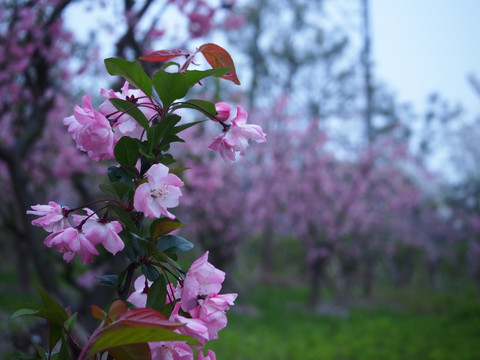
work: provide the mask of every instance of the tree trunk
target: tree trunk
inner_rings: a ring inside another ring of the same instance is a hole
[[[26,212],[34,202],[34,197],[28,192],[25,180],[26,176],[21,168],[21,161],[18,159],[10,165],[10,174],[18,211],[19,223],[21,227],[21,234],[18,239],[19,243],[17,247],[18,255],[18,260],[23,260],[19,269],[21,276],[29,280],[29,274],[23,273],[28,271],[28,261],[31,260],[34,266],[34,270],[40,280],[42,286],[48,291],[56,294],[58,289],[52,269],[48,264],[46,260],[48,255],[44,248],[41,240],[36,236],[36,232],[34,228],[31,224]]]
[[[267,282],[272,278],[273,271],[272,271],[274,264],[274,242],[273,227],[271,222],[267,222],[265,226],[263,237],[262,250],[262,274],[261,272],[262,281]]]
[[[368,141],[371,142],[374,140],[374,131],[372,122],[373,106],[373,93],[370,55],[370,41],[371,43],[369,27],[370,27],[369,20],[369,5],[368,0],[362,0],[363,10],[363,48],[361,56],[361,63],[363,67],[364,73],[365,108],[365,114],[366,136]]]
[[[362,283],[362,293],[364,298],[370,298],[372,294],[374,278],[374,272],[375,268],[374,259],[371,257],[366,257],[364,264]]]
[[[311,291],[309,303],[311,309],[313,310],[317,308],[321,301],[322,295],[323,286],[325,281],[325,272],[326,268],[327,260],[323,258],[315,260],[310,267],[310,289]]]

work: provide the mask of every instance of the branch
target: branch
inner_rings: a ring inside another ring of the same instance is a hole
[[[55,7],[50,17],[46,22],[45,26],[48,27],[60,17],[63,11],[72,1],[73,0],[63,0]]]
[[[142,8],[137,14],[137,19],[140,20],[142,16],[143,17],[145,13],[148,9],[149,7],[153,2],[153,0],[147,0]]]
[[[471,74],[469,75],[468,76],[468,80],[476,93],[480,98],[480,81],[474,76],[476,75]]]
[[[11,167],[12,166],[14,161],[13,158],[12,154],[13,152],[9,149],[0,145],[0,159],[4,161],[7,165],[9,167]]]

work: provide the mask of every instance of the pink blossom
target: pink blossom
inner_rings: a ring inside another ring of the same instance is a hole
[[[101,243],[105,249],[114,255],[124,249],[124,244],[118,234],[124,229],[118,221],[113,221],[109,222],[101,220],[91,209],[85,208],[84,210],[87,212],[88,216],[73,215],[75,225],[78,225],[85,220],[84,224],[82,226],[82,230],[86,238],[93,244],[97,244]]]
[[[218,331],[224,328],[227,324],[227,319],[225,313],[234,302],[238,294],[218,294],[225,277],[225,273],[215,268],[212,264],[208,263],[208,251],[192,264],[186,275],[185,280],[174,289],[167,287],[167,291],[168,295],[167,302],[172,298],[181,299],[176,302],[170,318],[170,320],[187,324],[178,330],[180,333],[193,336],[203,343],[210,340],[218,338]],[[185,316],[179,312],[180,308],[185,312],[189,313]]]
[[[114,157],[113,150],[118,139],[113,132],[109,122],[105,116],[99,112],[95,111],[92,106],[90,97],[87,93],[82,100],[82,108],[75,104],[74,111],[74,115],[63,119],[63,123],[68,127],[68,131],[73,137],[79,149],[87,152],[89,157],[93,160],[98,161],[105,159],[109,159]]]
[[[201,320],[183,316],[179,314],[180,302],[177,302],[169,318],[169,320],[184,324],[185,325],[176,330],[182,334],[191,336],[195,338],[204,345],[208,341],[210,340],[208,328],[205,323]]]
[[[224,133],[222,133],[215,138],[208,148],[212,150],[215,150],[219,152],[224,161],[231,163],[236,160],[235,152],[234,151],[232,147],[225,140]]]
[[[175,207],[179,205],[179,200],[182,195],[180,187],[184,185],[180,178],[173,174],[169,174],[169,168],[162,164],[154,164],[146,173],[148,182],[141,184],[136,190],[134,196],[134,206],[135,210],[143,212],[147,217],[154,218],[159,218],[162,214],[171,219],[175,219],[175,216],[168,211],[167,208]]]
[[[151,360],[193,360],[193,351],[191,347],[187,343],[183,342],[173,341],[169,342],[165,341],[165,342],[148,342],[151,352]]]
[[[199,351],[197,358],[197,360],[216,360],[216,355],[212,350],[208,350],[207,353],[208,354],[204,356],[203,351]]]
[[[139,308],[143,308],[146,307],[148,292],[149,288],[152,284],[152,282],[146,279],[146,278],[143,274],[136,279],[134,283],[134,287],[135,291],[127,298],[127,302],[128,301]]]
[[[259,125],[246,124],[247,114],[243,107],[237,106],[237,116],[232,120],[229,128],[227,128],[213,140],[209,147],[209,149],[218,151],[223,159],[227,162],[233,162],[236,158],[236,153],[238,152],[243,156],[245,155],[245,151],[249,144],[249,140],[255,140],[257,143],[266,142],[266,136]]]
[[[225,18],[222,25],[223,29],[227,31],[236,30],[244,26],[245,24],[245,18],[241,15],[233,13],[229,13]]]
[[[225,278],[225,273],[218,269],[208,262],[208,250],[201,257],[194,262],[192,264],[186,275],[181,292],[182,308],[184,311],[188,311],[194,308],[197,304],[198,295],[208,295],[214,293],[218,293],[221,289],[221,285]]]
[[[188,14],[187,15],[190,21],[188,29],[191,37],[193,38],[200,37],[204,36],[209,33],[213,25],[212,18],[214,14],[215,10],[205,6]]]
[[[229,306],[234,304],[237,294],[221,294],[219,295],[214,293],[208,295],[203,299],[198,299],[199,305],[188,312],[192,317],[192,318],[201,320],[207,326],[210,340],[218,338],[218,331],[226,327],[227,323],[227,318],[224,311],[229,310]]]
[[[63,229],[68,226],[68,222],[63,210],[68,210],[68,207],[62,207],[55,202],[51,201],[46,205],[37,205],[30,207],[34,210],[27,210],[26,214],[31,214],[36,215],[41,217],[32,221],[32,225],[43,227],[43,229],[49,232],[55,232],[59,230]]]
[[[229,104],[224,102],[220,102],[215,104],[216,112],[216,119],[222,122],[227,121],[230,116],[230,114],[231,108]]]
[[[102,275],[105,274],[106,269],[106,265],[103,265],[98,267],[90,269],[85,272],[79,276],[75,278],[75,284],[82,288],[86,289],[87,290],[92,290],[96,284],[97,282],[97,277]]]
[[[70,262],[77,253],[80,257],[84,265],[90,263],[93,259],[92,255],[98,255],[98,251],[95,249],[94,244],[91,243],[80,230],[76,228],[69,227],[57,231],[49,235],[44,241],[45,245],[48,247],[54,247],[59,252],[64,254],[63,258],[66,262]]]
[[[129,83],[125,82],[120,92],[115,92],[112,90],[101,89],[101,95],[108,99],[99,106],[99,112],[109,118],[116,120],[113,126],[113,130],[118,138],[125,136],[141,139],[142,135],[144,135],[144,130],[134,118],[127,114],[119,115],[118,111],[108,98],[117,98],[129,101],[137,106],[140,111],[142,111],[146,118],[150,120],[156,117],[158,113],[151,101],[144,92],[138,89],[129,89]]]

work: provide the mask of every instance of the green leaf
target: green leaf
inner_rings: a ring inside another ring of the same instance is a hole
[[[176,162],[176,161],[171,154],[166,154],[161,157],[160,162],[161,163],[167,166],[168,166]]]
[[[228,72],[233,70],[233,68],[214,68],[216,69],[211,69],[203,71],[195,70],[191,70],[186,72],[185,75],[185,79],[187,83],[190,87],[194,85],[204,78],[212,76],[219,77],[223,76],[228,73]]]
[[[49,321],[55,322],[61,325],[62,323],[62,314],[57,311],[58,310],[52,309],[48,309],[39,304],[39,309],[30,308],[26,308],[20,309],[14,312],[11,316],[14,318],[21,316],[33,316],[43,318]]]
[[[139,253],[144,254],[151,254],[154,250],[155,252],[155,247],[153,243],[148,239],[144,238],[141,236],[134,233],[129,234],[131,235],[132,245],[133,245],[135,240],[136,245],[138,248]]]
[[[154,240],[169,233],[174,230],[184,226],[178,219],[172,220],[168,218],[161,218],[154,221],[153,221],[150,227],[150,234],[152,239]]]
[[[146,305],[147,308],[152,308],[159,311],[165,306],[166,298],[166,289],[167,283],[164,276],[160,276],[150,287],[148,293]]]
[[[158,341],[186,341],[193,345],[198,346],[202,345],[197,340],[189,336],[178,334],[170,330],[162,328],[150,326],[140,327],[122,328],[104,332],[100,334],[100,335],[89,350],[89,355],[112,348],[130,344]]]
[[[124,249],[124,253],[127,257],[132,263],[137,261],[137,255],[139,254],[135,254],[135,253],[132,247],[125,247]]]
[[[140,89],[150,98],[152,94],[152,87],[151,80],[145,72],[142,67],[138,62],[132,61],[128,61],[123,59],[115,58],[108,58],[104,60],[107,71],[111,76],[120,75],[125,79],[131,84]]]
[[[135,223],[131,217],[129,212],[125,211],[124,209],[117,206],[113,206],[109,209],[111,210],[117,215],[118,219],[122,224],[124,229],[128,229],[128,231],[138,233],[138,230],[135,224]]]
[[[179,63],[172,61],[168,62],[161,68],[164,70],[171,66],[176,66],[177,68],[177,72],[181,67],[181,65]]]
[[[99,187],[103,192],[107,194],[115,197],[119,200],[122,201],[127,194],[130,190],[133,190],[133,183],[129,184],[122,182],[113,182],[115,183],[105,184],[100,184]]]
[[[114,154],[116,159],[121,165],[130,166],[134,167],[138,161],[139,155],[139,145],[138,141],[132,138],[127,136],[122,136],[115,146],[114,150]]]
[[[132,232],[130,232],[130,244],[132,249],[136,255],[139,255],[140,253],[140,247],[138,241],[139,236]]]
[[[150,145],[150,150],[157,144],[158,144],[167,133],[171,131],[180,120],[180,116],[174,114],[167,116],[167,117],[157,124],[152,126],[147,132],[147,138]]]
[[[47,324],[49,329],[48,334],[49,351],[51,352],[62,337],[63,333],[63,324],[59,325],[52,321],[47,320]]]
[[[184,140],[177,136],[173,134],[169,134],[163,138],[158,148],[160,151],[164,151],[165,152],[169,150],[171,143],[176,142],[184,142]],[[165,154],[165,156],[170,156],[173,160],[173,156],[171,156],[171,154]],[[168,165],[168,164],[162,161],[163,164]],[[175,162],[175,160],[172,162],[171,163]]]
[[[59,313],[60,318],[59,319],[61,324],[65,321],[67,320],[68,316],[64,308],[50,296],[41,288],[37,286],[37,289],[39,292],[46,309],[50,309],[55,311]],[[55,320],[57,319],[53,319],[51,320]]]
[[[100,184],[99,187],[100,190],[106,194],[114,197],[118,197],[118,195],[115,189],[112,185],[113,184]]]
[[[175,136],[175,126],[181,119],[181,117],[175,114],[170,114],[157,124],[151,127],[147,132],[147,138],[150,145],[150,150],[155,149],[156,155],[159,155],[161,151],[167,151],[169,147],[171,142],[182,140]]]
[[[109,98],[110,102],[120,111],[126,113],[134,118],[144,129],[148,129],[149,125],[149,119],[147,119],[143,112],[139,109],[137,105],[125,100],[117,98]]]
[[[67,343],[63,337],[62,339],[61,346],[59,351],[57,360],[70,360],[70,356],[69,354],[68,347]],[[75,314],[76,316],[76,313]]]
[[[95,278],[100,280],[100,285],[110,286],[113,287],[117,288],[119,286],[118,275],[99,275],[101,276],[96,276]]]
[[[64,326],[67,331],[71,332],[76,322],[78,313],[74,313],[65,321]]]
[[[36,349],[39,355],[42,360],[46,360],[48,355],[46,351],[38,344],[36,342],[32,342],[33,345]]]
[[[160,70],[152,76],[153,85],[165,109],[167,109],[173,101],[183,98],[187,94],[189,87],[182,73],[170,73],[163,70]]]
[[[216,111],[215,104],[211,102],[203,100],[195,99],[189,99],[176,106],[176,108],[188,108],[196,110],[209,117],[210,118],[214,117],[216,115]]]
[[[132,182],[132,178],[127,172],[124,168],[120,168],[115,166],[110,166],[107,171],[107,175],[109,179],[112,183],[118,182],[122,182],[130,185],[134,182]]]
[[[38,357],[34,355],[23,354],[18,351],[19,350],[14,350],[12,353],[13,358],[19,360],[38,360]]]
[[[206,120],[199,120],[201,121],[196,121],[184,124],[179,125],[174,128],[174,132],[177,133],[178,133],[200,123],[204,122]]]
[[[182,237],[175,235],[168,235],[161,237],[158,241],[157,245],[157,249],[159,252],[163,252],[168,255],[175,254],[175,255],[181,253],[191,250],[195,246],[191,242],[187,240]]]
[[[34,316],[46,318],[49,330],[48,335],[49,350],[50,352],[61,338],[63,333],[63,325],[68,318],[68,316],[64,308],[59,304],[41,288],[37,287],[45,307],[39,310]]]
[[[182,168],[170,169],[170,173],[177,175],[181,174],[182,173],[187,170],[191,169],[191,167],[180,167]]]
[[[39,303],[18,303],[8,307],[9,312],[11,312],[11,317],[27,316],[43,308],[43,305]]]
[[[155,156],[152,151],[153,147],[153,142],[151,145],[149,141],[143,141],[141,147],[140,145],[139,151],[142,156],[141,157],[141,163],[140,174],[142,177],[145,173],[150,167],[154,162],[155,158]]]
[[[148,280],[152,281],[156,281],[159,277],[159,275],[160,275],[158,271],[154,266],[147,264],[142,264],[141,266],[142,272]]]

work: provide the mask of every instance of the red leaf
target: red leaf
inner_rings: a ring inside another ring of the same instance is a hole
[[[115,321],[118,317],[127,312],[127,307],[125,303],[123,301],[119,300],[115,300],[111,305],[108,312],[108,316],[111,321]]]
[[[95,318],[99,320],[103,320],[105,317],[105,312],[96,305],[93,305],[91,306],[92,316]]]
[[[181,56],[188,56],[191,54],[184,50],[176,49],[172,50],[161,50],[152,52],[152,53],[141,56],[139,59],[152,62],[164,62],[173,58],[175,58]]]
[[[238,85],[240,85],[240,82],[236,74],[235,67],[232,59],[230,55],[226,50],[219,46],[212,43],[208,43],[203,45],[198,49],[203,55],[209,64],[214,68],[231,68],[233,69],[226,74],[220,77],[233,82]]]
[[[138,308],[136,309],[131,309],[126,312],[117,318],[114,325],[124,325],[130,327],[137,327],[154,326],[171,329],[175,329],[182,326],[181,324],[167,320],[163,314],[156,310],[151,308]]]
[[[118,347],[108,349],[109,354],[116,360],[133,360],[131,359],[140,360],[151,360],[151,353],[149,345],[146,343],[138,343],[136,344],[131,344]]]

